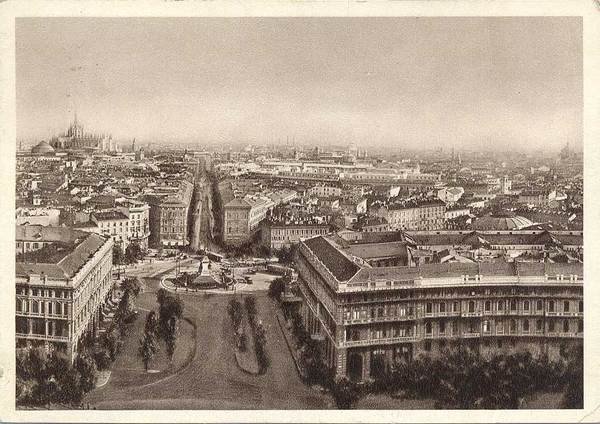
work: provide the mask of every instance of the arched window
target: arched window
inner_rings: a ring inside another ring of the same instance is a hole
[[[529,311],[530,307],[530,302],[527,300],[526,299],[523,303],[523,307],[524,311]]]
[[[504,307],[504,301],[498,301],[497,307],[498,311],[502,311]]]
[[[430,314],[431,312],[432,314],[432,303],[428,302],[426,305],[426,313]]]
[[[578,320],[577,325],[577,329],[578,333],[582,333],[583,331],[583,320]]]
[[[523,323],[523,331],[528,332],[529,332],[529,320],[525,320]]]
[[[516,332],[516,322],[514,319],[510,321],[510,332],[512,333]]]
[[[570,308],[570,302],[568,301],[564,301],[563,306],[563,311],[565,312],[569,312]]]
[[[548,331],[552,333],[553,332],[555,331],[555,322],[552,320],[550,320],[548,324]]]
[[[470,312],[474,312],[475,310],[475,302],[473,301],[469,301],[469,307],[468,311]]]
[[[550,300],[548,303],[548,311],[550,312],[554,312],[555,310],[555,305],[553,300]]]
[[[583,311],[584,308],[583,307],[583,301],[579,301],[578,304],[578,309],[580,313],[583,313],[584,309]]]
[[[538,310],[542,310],[543,308],[543,301],[541,300],[537,300],[536,309]]]
[[[432,326],[430,322],[427,322],[426,325],[426,334],[431,334],[432,332]]]
[[[491,309],[491,301],[487,300],[486,302],[485,300],[485,306],[484,304],[485,311],[490,311]]]
[[[517,304],[516,299],[515,301],[514,299],[510,301],[510,309],[511,311],[515,311],[517,308]]]
[[[566,319],[563,323],[563,331],[564,333],[568,333],[569,331],[569,323]]]
[[[441,313],[445,313],[446,311],[446,304],[442,302],[442,303],[439,304],[439,312]]]

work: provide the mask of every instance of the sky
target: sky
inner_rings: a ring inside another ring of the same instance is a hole
[[[21,139],[46,139],[67,129],[74,112],[89,131],[112,133],[115,139],[212,143],[274,143],[292,140],[299,144],[331,143],[414,148],[419,146],[496,149],[558,149],[568,142],[573,146],[581,146],[583,113],[582,28],[581,18],[422,18],[405,17],[399,18],[17,18],[16,28],[17,137]]]

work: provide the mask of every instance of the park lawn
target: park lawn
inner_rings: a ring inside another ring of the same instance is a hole
[[[260,371],[255,350],[255,341],[253,332],[248,320],[248,315],[244,306],[243,308],[243,314],[242,325],[246,338],[246,347],[245,351],[240,351],[234,346],[236,360],[239,366],[242,370],[251,374],[257,375]]]
[[[123,337],[123,346],[111,368],[112,374],[106,388],[120,388],[130,386],[138,386],[156,381],[178,370],[186,364],[195,348],[195,331],[192,325],[184,319],[179,321],[179,331],[176,348],[172,362],[168,360],[164,341],[158,339],[159,350],[150,361],[148,368],[151,372],[146,373],[142,360],[138,353],[139,341],[142,337],[145,322],[148,312],[139,311],[137,319],[130,325],[128,334]]]

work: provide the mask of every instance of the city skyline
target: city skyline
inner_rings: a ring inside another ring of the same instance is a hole
[[[75,110],[90,131],[112,134],[120,140],[196,142],[210,144],[245,141],[262,145],[292,138],[297,144],[345,144],[358,143],[405,148],[419,145],[491,149],[501,142],[504,147],[558,150],[568,142],[576,150],[582,145],[582,74],[581,19],[577,18],[270,18],[230,19],[210,18],[18,18],[16,28],[17,106],[17,138],[44,140],[64,131]]]

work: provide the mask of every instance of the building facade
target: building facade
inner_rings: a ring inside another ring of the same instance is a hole
[[[329,185],[322,184],[318,184],[308,189],[307,193],[309,196],[322,197],[338,197],[342,195],[342,191],[341,187]]]
[[[76,355],[78,344],[85,333],[95,334],[101,317],[103,305],[112,294],[112,239],[95,234],[78,231],[63,227],[53,227],[50,232],[40,232],[39,241],[45,243],[44,248],[32,253],[37,256],[17,257],[16,270],[16,348],[31,346],[42,346],[64,352],[72,361]]]
[[[437,200],[422,202],[409,202],[402,204],[391,204],[387,206],[381,206],[375,212],[376,215],[386,219],[391,230],[432,230],[443,229],[445,224],[445,213],[446,207],[443,201]]]
[[[314,238],[301,243],[297,255],[298,285],[302,299],[301,314],[305,326],[311,335],[322,340],[325,363],[339,375],[345,375],[355,380],[366,380],[387,372],[398,361],[409,361],[421,353],[437,355],[445,349],[462,344],[483,354],[527,349],[535,355],[544,353],[556,358],[570,345],[583,342],[583,264],[529,263],[471,263],[431,264],[414,267],[406,266],[372,267],[345,252],[333,236]]]
[[[265,218],[268,212],[275,206],[271,199],[248,195],[242,198],[234,198],[223,207],[223,239],[224,243],[232,245],[241,244],[250,240],[256,233],[260,229],[259,225]]]
[[[128,217],[128,225],[129,231],[128,235],[130,242],[137,242],[143,250],[148,248],[148,241],[150,234],[150,223],[149,221],[150,207],[147,203],[134,200],[128,200],[120,203],[122,204],[117,208],[121,213]]]
[[[303,240],[320,235],[326,235],[330,230],[330,226],[327,224],[312,223],[312,224],[275,223],[267,221],[263,221],[263,225],[261,229],[261,240],[264,247],[278,250],[284,248],[289,248]]]
[[[146,197],[150,206],[149,217],[150,233],[149,238],[150,244],[154,247],[174,248],[187,246],[189,244],[188,233],[188,224],[190,217],[190,209],[193,192],[193,184],[183,179],[180,183],[176,192],[168,195],[150,195]]]
[[[113,211],[93,212],[90,216],[90,222],[96,225],[96,228],[89,226],[81,229],[90,230],[106,237],[111,237],[115,245],[120,246],[124,251],[129,243],[129,220],[127,216],[118,210],[111,210]]]

